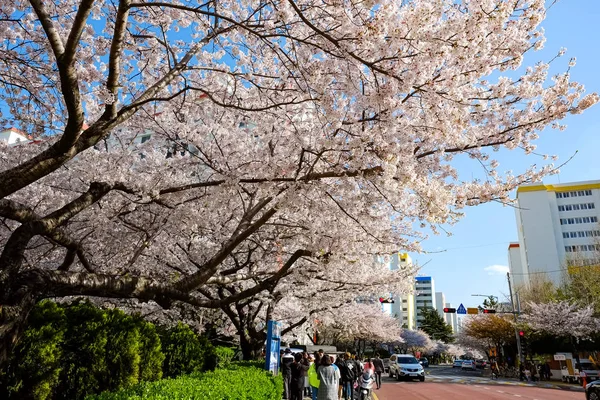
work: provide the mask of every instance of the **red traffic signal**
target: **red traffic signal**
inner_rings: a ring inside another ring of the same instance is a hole
[[[525,335],[525,332],[523,331],[519,331],[519,335],[522,339]]]
[[[483,313],[488,314],[495,314],[496,312],[496,310],[490,309],[485,309],[484,308]]]
[[[395,302],[393,298],[389,297],[391,298],[380,297],[379,300],[380,303],[384,303],[385,304],[389,303],[393,303]]]
[[[456,308],[445,308],[443,309],[444,313],[456,313]]]

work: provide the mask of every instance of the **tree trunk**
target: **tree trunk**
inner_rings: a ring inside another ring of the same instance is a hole
[[[261,341],[249,337],[244,333],[240,333],[240,345],[244,361],[245,360],[249,360],[256,359],[258,354],[262,348],[265,340]]]
[[[19,301],[9,303],[3,297],[0,306],[0,371],[4,368],[14,348],[18,342],[26,326],[26,321],[30,312],[36,304],[36,299],[29,291],[21,296]]]

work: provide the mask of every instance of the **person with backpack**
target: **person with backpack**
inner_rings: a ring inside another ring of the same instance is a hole
[[[354,384],[358,376],[357,373],[359,372],[356,366],[355,360],[352,359],[350,353],[345,353],[343,361],[340,364],[342,385],[343,389],[343,395],[345,400],[354,400]]]
[[[283,400],[290,400],[291,394],[290,390],[292,375],[292,365],[294,362],[294,357],[290,348],[286,348],[281,358],[281,370],[284,386]]]
[[[294,356],[294,361],[291,366],[291,379],[289,389],[291,393],[290,400],[303,400],[304,382],[306,373],[309,368],[307,364],[303,362],[303,355],[300,353],[296,353]]]
[[[379,389],[381,388],[381,376],[385,369],[385,367],[383,361],[378,353],[377,354],[376,352],[375,357],[373,360],[373,364],[375,371],[375,378],[376,388]]]
[[[319,353],[315,351],[314,358],[314,362],[311,364],[307,373],[310,387],[311,387],[312,400],[317,400],[319,386],[320,382],[318,378],[318,369],[321,363],[321,357]]]

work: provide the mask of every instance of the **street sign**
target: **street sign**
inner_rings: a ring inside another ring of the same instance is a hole
[[[456,311],[457,314],[461,314],[466,315],[467,313],[467,311],[462,302]]]
[[[269,320],[267,326],[267,344],[265,364],[265,369],[272,372],[276,377],[279,371],[281,336],[282,324],[277,321]]]
[[[467,314],[477,314],[479,313],[479,309],[477,308],[473,308],[469,307],[471,308],[467,308]]]
[[[562,354],[555,354],[554,356],[554,360],[559,361],[566,361],[566,356]]]

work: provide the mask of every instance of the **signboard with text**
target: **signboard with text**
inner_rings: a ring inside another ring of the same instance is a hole
[[[280,322],[271,320],[269,319],[267,327],[267,344],[265,362],[265,369],[272,372],[274,376],[278,375],[280,362],[281,330],[282,326]]]
[[[479,309],[475,307],[475,308],[470,307],[468,308],[467,309],[467,314],[471,314],[469,315],[475,314],[479,314]]]

